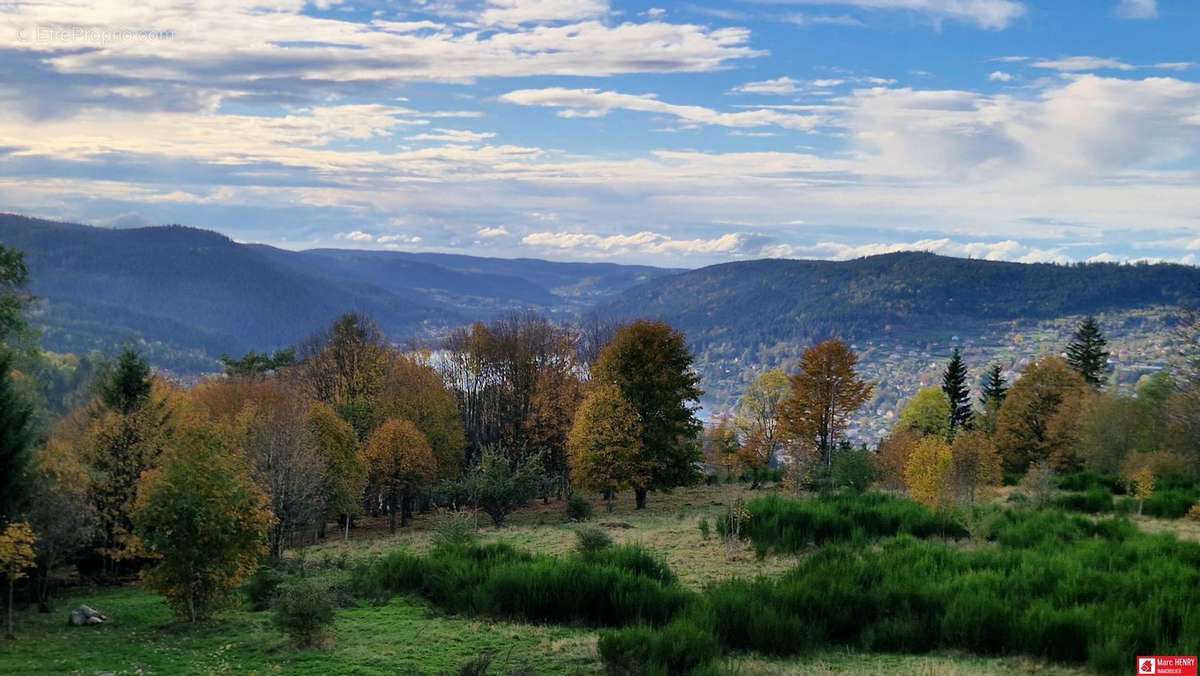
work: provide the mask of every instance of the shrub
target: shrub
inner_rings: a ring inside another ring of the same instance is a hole
[[[1200,501],[1192,506],[1189,510],[1187,515],[1190,520],[1196,521],[1200,521]]]
[[[439,516],[435,524],[432,542],[435,548],[463,546],[471,544],[476,540],[474,517],[471,513],[460,511],[456,512],[444,511]]]
[[[576,531],[576,549],[580,554],[585,556],[613,546],[613,541],[606,531],[598,528],[583,528]]]
[[[316,578],[301,578],[293,581],[283,586],[274,603],[274,622],[298,645],[304,647],[315,645],[325,634],[326,629],[333,624],[335,601],[327,586]]]
[[[1157,490],[1143,501],[1142,513],[1146,515],[1160,518],[1175,519],[1185,516],[1200,497],[1200,493],[1191,489],[1172,488]]]
[[[713,661],[719,655],[719,646],[710,629],[699,626],[687,619],[679,619],[660,629],[654,629],[642,626],[602,632],[598,644],[598,650],[608,673],[617,676],[661,675],[666,676],[694,674],[697,669]]]
[[[701,519],[698,525],[699,530],[703,539],[708,540],[710,536],[711,531],[709,521],[707,517]]]
[[[652,579],[664,584],[673,584],[676,580],[675,576],[666,563],[646,549],[639,545],[630,545],[610,546],[596,550],[592,550],[583,554],[583,559],[589,563],[607,565],[644,577]]]
[[[831,474],[834,487],[838,489],[846,489],[857,492],[862,492],[868,489],[875,479],[875,468],[872,461],[872,453],[866,450],[843,449],[836,452],[833,456]]]
[[[1108,490],[1096,485],[1083,492],[1075,492],[1067,493],[1057,496],[1052,502],[1053,506],[1063,510],[1082,512],[1095,514],[1112,512],[1115,508],[1113,497]]]
[[[496,527],[501,527],[510,513],[523,506],[538,493],[543,472],[540,456],[531,456],[514,461],[500,448],[487,447],[483,449],[479,458],[461,481],[461,487],[453,491],[466,496],[469,502],[489,515]]]
[[[288,579],[287,575],[275,568],[264,566],[248,579],[243,588],[251,607],[252,611],[265,611],[271,607],[281,585]]]
[[[566,516],[569,521],[580,522],[588,520],[592,517],[593,509],[591,502],[581,495],[575,494],[570,497],[566,503]]]
[[[915,502],[874,493],[859,495],[824,496],[816,500],[802,501],[775,496],[768,496],[751,501],[748,506],[750,517],[742,526],[742,535],[751,539],[758,550],[772,549],[783,552],[798,552],[811,545],[849,541],[857,535],[872,539],[907,533],[919,537],[965,537],[969,534],[948,515],[938,514]]]

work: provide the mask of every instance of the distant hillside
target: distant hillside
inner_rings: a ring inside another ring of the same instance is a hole
[[[898,406],[919,387],[935,384],[953,346],[963,347],[975,384],[989,363],[998,363],[1013,377],[1032,359],[1062,351],[1079,315],[1100,314],[1102,327],[1113,342],[1113,383],[1124,388],[1166,364],[1169,354],[1170,316],[1160,308],[1179,304],[1200,305],[1200,268],[1186,266],[1094,264],[1068,266],[981,261],[908,252],[844,261],[764,260],[717,265],[653,280],[629,289],[605,306],[605,313],[617,317],[649,317],[662,319],[685,331],[695,350],[710,412],[731,406],[755,372],[764,368],[793,367],[804,348],[825,338],[840,337],[852,342],[861,356],[863,375],[876,384],[875,399],[861,417],[859,438],[877,438]]]
[[[952,258],[927,253],[907,252],[843,261],[763,260],[717,265],[654,280],[629,289],[606,306],[609,313],[619,316],[661,318],[684,330],[696,345],[727,341],[748,346],[788,341],[808,343],[834,335],[852,339],[940,326],[953,332],[957,324],[1020,319],[1048,319],[1062,316],[1190,302],[1200,299],[1200,268],[1167,264],[1124,265],[1105,263],[1071,265],[1027,264]]]
[[[212,369],[218,354],[277,348],[292,344],[346,311],[362,311],[376,318],[389,335],[398,340],[428,335],[450,327],[513,310],[532,309],[552,314],[580,310],[586,303],[607,298],[635,284],[673,272],[648,267],[479,258],[436,254],[338,250],[288,251],[258,244],[239,244],[218,233],[179,225],[117,230],[0,214],[0,243],[23,250],[32,275],[32,290],[42,301],[38,318],[47,348],[62,351],[111,350],[129,340],[140,340],[157,364],[186,372]]]

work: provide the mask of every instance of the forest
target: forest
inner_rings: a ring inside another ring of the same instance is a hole
[[[1103,325],[1089,316],[1068,343],[1007,380],[998,365],[968,365],[957,350],[945,364],[940,384],[913,392],[879,444],[856,443],[846,431],[877,385],[862,378],[850,340],[828,335],[808,342],[795,368],[757,372],[729,413],[702,424],[698,414],[703,390],[688,335],[667,322],[643,318],[563,320],[517,311],[455,329],[429,349],[402,348],[365,312],[348,312],[286,348],[224,357],[224,373],[185,385],[157,372],[133,346],[111,357],[47,354],[28,320],[37,303],[22,252],[0,246],[0,566],[6,601],[0,671],[165,670],[190,662],[198,672],[726,674],[800,671],[840,651],[864,660],[936,660],[902,663],[917,671],[940,663],[965,674],[1006,670],[1125,673],[1137,655],[1195,655],[1200,646],[1200,315],[1177,307],[1173,365],[1126,394],[1105,384],[1110,355]],[[444,638],[428,653],[413,649],[424,631]],[[982,383],[968,381],[971,368],[986,370]]]

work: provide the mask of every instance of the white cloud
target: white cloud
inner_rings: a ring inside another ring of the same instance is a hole
[[[508,237],[511,233],[503,226],[498,226],[496,227],[485,227],[478,230],[476,234],[479,237],[487,239],[492,239],[504,237]]]
[[[1129,19],[1150,19],[1158,17],[1157,0],[1118,0],[1115,12],[1119,17]]]
[[[700,106],[680,105],[660,101],[652,94],[637,95],[593,89],[553,88],[516,90],[503,95],[498,100],[519,105],[559,108],[559,117],[602,117],[614,110],[623,110],[670,115],[685,123],[691,124],[725,126],[738,128],[772,126],[798,130],[811,130],[821,122],[817,116],[787,114],[764,108],[733,113],[724,113]]]
[[[609,11],[608,2],[604,0],[487,0],[487,6],[479,20],[486,25],[517,25],[531,23],[543,23],[586,20],[601,17]]]
[[[862,21],[854,17],[846,15],[818,15],[803,13],[796,13],[785,16],[784,21],[799,26],[837,26],[860,27],[865,25]]]
[[[787,0],[791,4],[818,5],[832,6],[838,5],[870,10],[880,10],[905,11],[920,14],[936,21],[948,20],[972,24],[985,29],[1005,29],[1027,12],[1024,3],[1016,0]]]
[[[411,244],[418,244],[423,241],[423,237],[412,235],[381,235],[375,239],[376,242],[387,245],[397,245],[402,243]]]
[[[1073,56],[1056,59],[1042,60],[1034,62],[1032,66],[1036,68],[1047,69],[1063,72],[1080,72],[1096,70],[1119,70],[1126,71],[1135,70],[1136,67],[1114,58],[1107,58],[1091,56]]]
[[[799,82],[789,77],[784,76],[774,79],[747,83],[738,87],[734,88],[734,92],[750,94],[777,95],[781,95],[792,94],[798,91]]]
[[[358,230],[353,231],[336,233],[335,238],[349,241],[360,242],[374,241],[374,236],[368,233]]]
[[[809,246],[791,247],[788,257],[810,257],[841,260],[906,251],[918,251],[950,256],[997,261],[1004,260],[1030,263],[1043,262],[1066,262],[1070,259],[1058,249],[1046,249],[1028,246],[1014,240],[1007,240],[995,242],[960,242],[945,238],[902,242],[848,244],[833,242],[823,242]]]
[[[989,81],[1004,82],[1009,82],[1014,79],[1012,75],[1006,72],[1000,71],[994,71],[988,76]]]
[[[646,10],[645,15],[649,18],[655,20],[659,20],[665,17],[667,13],[665,9],[655,7],[651,7]]]
[[[408,140],[431,142],[462,143],[478,143],[495,137],[495,133],[487,132],[476,132],[468,130],[462,130],[439,128],[433,131],[404,137]]]
[[[588,233],[566,232],[541,232],[529,234],[522,238],[522,243],[528,246],[549,249],[569,250],[583,255],[592,254],[613,255],[633,253],[652,254],[730,254],[741,252],[748,238],[740,233],[728,233],[712,239],[678,239],[665,235],[648,231],[643,231],[634,234],[602,236]]]

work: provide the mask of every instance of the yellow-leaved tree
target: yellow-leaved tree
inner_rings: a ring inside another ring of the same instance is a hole
[[[599,492],[603,495],[611,512],[614,493],[635,485],[644,485],[651,473],[642,462],[642,429],[635,409],[622,395],[619,389],[612,385],[599,385],[594,387],[581,404],[568,441],[572,484],[577,488]]]
[[[176,434],[159,467],[148,472],[140,483],[133,517],[135,526],[149,554],[159,559],[146,577],[150,585],[165,596],[178,615],[192,623],[207,617],[257,568],[268,550],[268,534],[273,518],[267,497],[251,477],[251,469],[242,454],[213,429],[200,427]]]
[[[35,549],[36,538],[29,524],[24,522],[10,523],[0,534],[0,570],[8,580],[7,617],[7,627],[6,638],[10,639],[14,638],[13,592],[16,581],[26,577],[26,571],[35,565]]]
[[[978,430],[959,431],[951,445],[952,471],[951,479],[955,493],[964,501],[974,503],[978,497],[983,497],[1002,484],[1002,460],[995,445],[987,434]]]
[[[396,530],[396,515],[398,510],[401,517],[401,526],[407,526],[411,515],[412,500],[420,489],[431,483],[437,475],[437,461],[427,440],[412,422],[400,419],[388,419],[373,432],[367,441],[364,454],[373,487],[389,512],[389,525],[392,532]]]
[[[929,436],[921,439],[915,446],[904,467],[905,484],[909,493],[914,499],[931,508],[940,510],[950,508],[953,503],[953,492],[951,481],[953,466],[953,457],[950,445],[941,438],[934,436]]]

